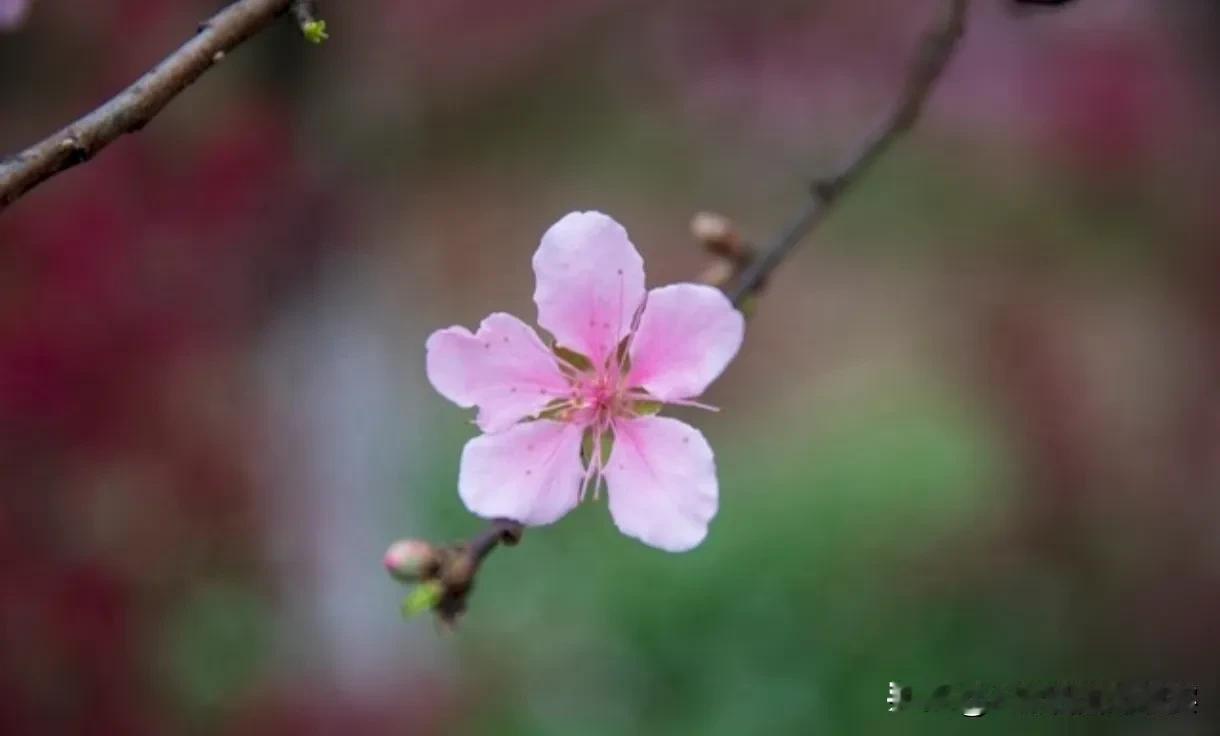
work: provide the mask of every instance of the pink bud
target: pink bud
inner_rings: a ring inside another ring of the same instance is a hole
[[[387,550],[383,559],[384,566],[392,577],[403,582],[409,582],[434,576],[440,563],[436,550],[426,541],[415,539],[407,539],[394,542]]]

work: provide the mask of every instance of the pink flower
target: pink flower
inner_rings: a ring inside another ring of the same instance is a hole
[[[0,0],[0,30],[4,30],[18,27],[24,20],[31,0]]]
[[[489,518],[505,517],[530,525],[551,524],[573,509],[591,488],[595,498],[604,478],[613,520],[622,533],[667,551],[687,551],[702,542],[719,501],[713,452],[701,432],[680,421],[654,415],[662,403],[707,407],[694,401],[731,361],[743,340],[744,319],[719,290],[700,284],[675,284],[645,292],[643,262],[621,224],[598,212],[574,212],[563,217],[546,232],[533,259],[539,324],[555,337],[550,348],[531,327],[511,315],[496,312],[483,320],[476,334],[460,326],[439,330],[427,340],[427,374],[436,390],[463,408],[478,407],[476,423],[485,434],[468,441],[461,455],[459,495],[472,513]]]

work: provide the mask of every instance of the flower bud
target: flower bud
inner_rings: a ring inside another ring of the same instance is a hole
[[[743,247],[739,236],[731,221],[725,216],[707,211],[698,213],[691,219],[690,228],[693,236],[703,244],[712,253],[732,259],[737,259],[743,256]]]
[[[320,44],[329,38],[327,30],[327,24],[325,20],[312,19],[301,23],[301,30],[305,38],[310,42],[316,44]]]
[[[732,262],[727,260],[718,258],[707,266],[695,281],[718,288],[723,288],[730,283],[738,270]]]
[[[434,576],[439,566],[439,557],[436,550],[426,541],[415,539],[407,539],[394,542],[387,550],[383,559],[385,567],[391,576],[402,582],[410,582]]]

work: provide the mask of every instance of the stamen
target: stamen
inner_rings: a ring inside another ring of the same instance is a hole
[[[602,443],[604,435],[607,418],[604,416],[599,419],[597,429],[595,430],[594,445],[595,456],[593,462],[596,463],[597,470],[594,478],[593,495],[593,500],[597,501],[599,498],[603,469],[603,450]]]
[[[539,419],[543,418],[554,419],[561,421],[567,421],[567,415],[579,407],[575,404],[573,399],[570,397],[565,400],[555,399],[551,401],[539,411],[532,415],[534,419]]]
[[[632,400],[658,402],[671,405],[692,407],[714,412],[718,412],[719,408],[715,406],[691,399],[673,399],[661,401],[642,389],[634,388],[625,392],[625,397]]]
[[[629,360],[631,346],[647,303],[647,292],[644,297],[636,308],[632,316],[627,336],[623,340],[621,346],[621,352],[617,357],[617,377],[621,379],[626,377],[626,365]],[[621,305],[620,307],[620,319],[621,317]]]
[[[595,474],[599,470],[596,458],[600,458],[600,428],[594,428],[593,433],[593,441],[591,444],[590,452],[584,476],[581,481],[578,499],[583,501],[589,486],[590,480],[594,478]]]
[[[591,462],[586,468],[584,477],[583,477],[579,488],[578,497],[578,502],[583,502],[584,500],[589,483],[594,471],[594,467]]]
[[[614,335],[612,350],[612,356],[616,364],[621,362],[619,357],[616,353],[618,349],[622,333],[622,319],[624,295],[624,279],[622,269],[617,269],[618,281],[618,301],[616,317],[616,331]],[[619,373],[621,372],[621,366],[616,365],[616,370],[614,376],[615,385],[617,385]]]
[[[689,399],[672,399],[663,403],[681,406],[686,406],[705,410],[713,412],[718,412],[719,408],[715,406]]]
[[[592,437],[591,450],[584,476],[582,479],[578,496],[578,501],[583,501],[591,485],[592,489],[592,499],[595,501],[599,499],[604,473],[603,455],[604,451],[603,443],[606,432],[612,421],[608,414],[599,411],[599,417],[589,426],[592,430]]]

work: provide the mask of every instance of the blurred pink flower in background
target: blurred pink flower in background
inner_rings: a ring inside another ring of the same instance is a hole
[[[0,30],[10,29],[18,26],[23,22],[27,13],[30,2],[30,0],[0,0]]]
[[[924,127],[977,138],[1006,139],[1033,147],[1086,172],[1100,165],[1103,180],[1119,169],[1175,156],[1177,142],[1191,139],[1188,127],[1202,116],[1192,84],[1191,58],[1171,24],[1156,21],[1165,11],[1155,4],[1116,0],[1109,3],[1082,3],[1065,15],[1023,16],[1001,3],[980,3],[973,9],[960,63],[952,65],[937,92]],[[836,147],[854,138],[860,126],[883,114],[923,31],[938,11],[935,4],[885,1],[874,3],[778,3],[760,11],[747,4],[726,3],[694,15],[683,4],[665,6],[641,43],[654,71],[676,91],[674,97],[692,119],[756,133],[770,145]]]
[[[591,481],[595,490],[606,478],[610,511],[619,530],[652,546],[673,552],[691,549],[702,541],[719,502],[713,451],[699,431],[678,420],[653,416],[660,403],[690,405],[733,359],[743,340],[744,318],[718,289],[698,284],[676,284],[645,292],[643,262],[621,225],[601,212],[570,213],[547,230],[533,260],[540,325],[554,335],[557,347],[553,353],[527,324],[506,313],[491,314],[474,334],[460,326],[434,332],[427,342],[427,375],[440,394],[463,407],[479,407],[477,425],[486,433],[469,441],[462,452],[458,491],[469,509],[480,516],[510,518],[533,526],[553,523],[577,505]],[[582,467],[581,448],[586,441],[587,463]]]

